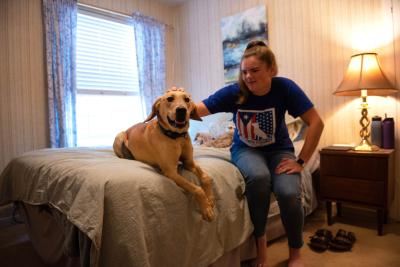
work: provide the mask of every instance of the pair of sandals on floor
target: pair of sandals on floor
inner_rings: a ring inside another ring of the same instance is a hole
[[[309,246],[313,249],[320,252],[330,249],[336,251],[350,251],[354,244],[356,240],[355,234],[352,232],[347,232],[343,229],[339,229],[335,237],[334,238],[332,232],[326,229],[318,229],[313,236],[310,237],[310,241]]]

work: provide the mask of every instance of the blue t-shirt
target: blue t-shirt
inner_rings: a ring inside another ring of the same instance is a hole
[[[285,121],[285,116],[286,110],[292,117],[298,117],[314,106],[310,100],[296,83],[289,79],[281,77],[272,77],[271,89],[266,95],[258,96],[250,93],[245,104],[237,104],[238,99],[239,87],[237,83],[229,85],[219,90],[207,98],[203,102],[211,113],[224,112],[233,112],[233,120],[236,126],[233,139],[233,148],[237,146],[243,146],[258,147],[266,151],[272,151],[289,149],[293,151],[293,145],[289,137]]]

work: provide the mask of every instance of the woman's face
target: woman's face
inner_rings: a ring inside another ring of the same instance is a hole
[[[270,91],[272,78],[275,74],[273,68],[268,67],[264,62],[260,60],[255,56],[249,56],[251,57],[244,58],[241,63],[241,70],[242,78],[246,85],[249,89],[254,95],[260,96],[264,95]]]

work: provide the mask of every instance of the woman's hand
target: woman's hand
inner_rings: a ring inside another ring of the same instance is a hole
[[[283,158],[276,168],[275,171],[276,174],[286,173],[288,174],[299,173],[303,170],[303,166],[298,163],[297,163],[295,159],[287,158]]]

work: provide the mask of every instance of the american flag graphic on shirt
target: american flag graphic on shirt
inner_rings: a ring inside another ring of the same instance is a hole
[[[254,147],[263,146],[271,144],[275,142],[275,130],[276,126],[275,119],[275,109],[273,108],[263,110],[244,110],[238,109],[236,116],[236,125],[240,139],[245,143],[250,146]]]

